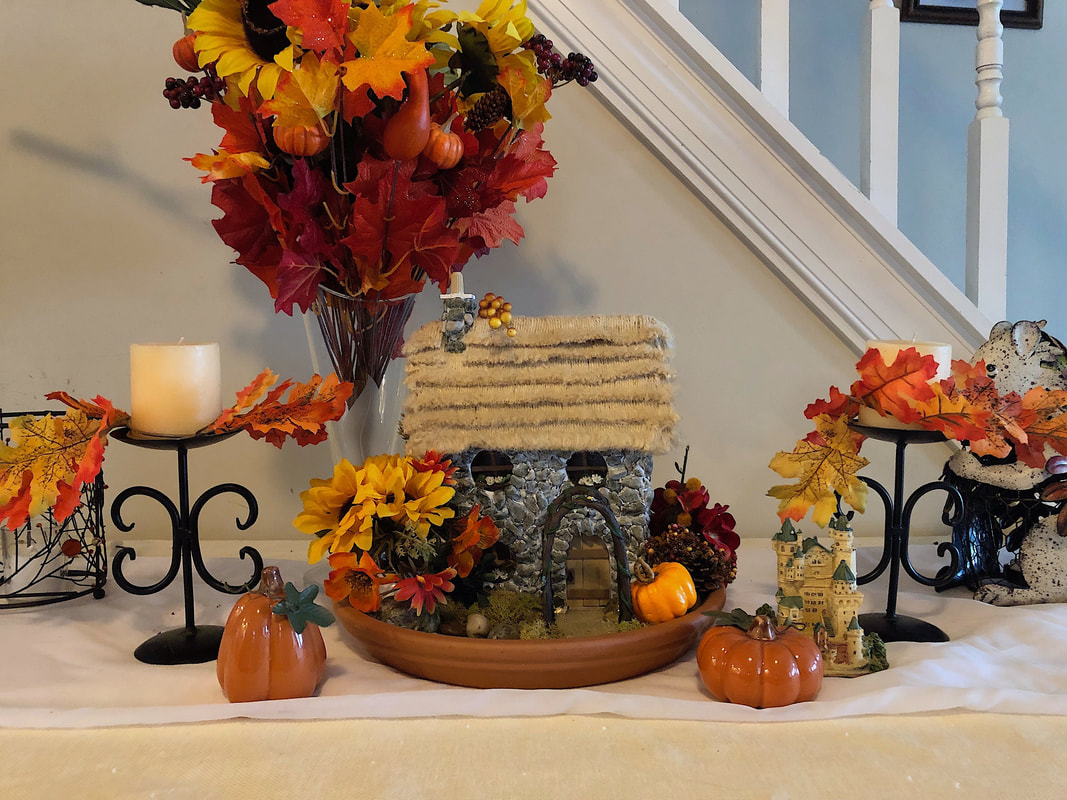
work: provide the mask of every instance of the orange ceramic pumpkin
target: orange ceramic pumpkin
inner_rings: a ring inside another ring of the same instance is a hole
[[[464,153],[464,146],[462,138],[457,134],[445,129],[440,125],[433,123],[430,128],[429,137],[422,153],[441,169],[449,169],[457,165]]]
[[[239,702],[304,697],[312,695],[325,674],[326,649],[319,627],[310,621],[305,624],[301,633],[297,632],[286,616],[273,612],[274,607],[286,599],[278,567],[265,567],[262,574],[262,582],[258,590],[247,593],[238,600],[229,616],[224,629],[217,662],[217,676],[224,694],[230,702]]]
[[[289,127],[285,126],[274,126],[272,130],[276,146],[284,152],[294,156],[310,156],[315,155],[324,150],[331,139],[321,127],[317,125],[311,128],[300,126]]]
[[[183,69],[190,72],[196,72],[201,69],[198,60],[194,47],[195,34],[190,33],[177,40],[174,44],[172,50],[172,54],[177,65]]]
[[[701,678],[706,688],[715,698],[758,708],[777,707],[813,699],[820,689],[823,677],[822,655],[813,640],[794,629],[779,630],[769,617],[756,615],[747,631],[728,625],[712,627],[703,637],[698,648],[697,661]]]

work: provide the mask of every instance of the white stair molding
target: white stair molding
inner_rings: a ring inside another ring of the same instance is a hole
[[[891,224],[897,225],[898,203],[898,167],[900,14],[891,0],[870,0],[863,31],[863,71],[862,80],[860,189]]]
[[[529,0],[538,26],[563,49],[583,51],[595,62],[601,79],[592,85],[601,101],[638,137],[800,297],[811,310],[859,354],[867,339],[920,338],[951,343],[957,356],[965,358],[986,339],[992,323],[887,219],[667,0]]]
[[[789,0],[760,0],[760,61],[759,66],[760,88],[764,96],[784,117],[788,118],[790,90],[789,77],[789,43],[790,39]]]
[[[976,66],[976,114],[968,129],[966,294],[985,315],[993,319],[1003,319],[1006,315],[1009,148],[1009,120],[1002,114],[1000,86],[1003,78],[1003,28],[999,17],[1003,0],[978,0],[979,24],[977,29]]]

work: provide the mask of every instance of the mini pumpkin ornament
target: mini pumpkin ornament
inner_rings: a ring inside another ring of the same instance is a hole
[[[320,124],[311,127],[297,126],[273,126],[272,131],[275,144],[282,151],[290,155],[304,157],[316,155],[324,150],[331,140],[329,136],[322,128]]]
[[[683,616],[696,603],[697,595],[693,581],[686,567],[676,562],[664,562],[651,567],[643,559],[638,558],[635,564],[635,579],[631,584],[631,589],[634,611],[640,621],[647,623],[659,623]]]
[[[326,649],[319,626],[327,626],[335,620],[332,613],[313,602],[319,587],[314,584],[301,592],[291,583],[283,584],[278,566],[264,567],[260,588],[242,596],[233,607],[225,625],[217,662],[217,676],[224,694],[230,702],[241,702],[304,697],[312,695],[325,674]]]
[[[178,66],[189,72],[196,72],[201,69],[194,46],[195,34],[190,33],[175,41],[172,50],[173,57]]]
[[[458,164],[464,153],[464,144],[462,138],[451,130],[452,121],[456,115],[454,114],[442,125],[435,123],[431,123],[428,139],[422,153],[426,157],[441,169],[450,169]]]
[[[730,615],[708,611],[708,615],[727,620],[732,624],[714,626],[707,631],[698,646],[697,663],[703,684],[716,699],[758,708],[778,707],[812,700],[820,690],[823,678],[822,655],[814,641],[794,628],[780,629],[771,617],[761,614],[751,616],[736,608]]]

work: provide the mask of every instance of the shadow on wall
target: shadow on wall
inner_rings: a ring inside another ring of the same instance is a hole
[[[170,222],[196,226],[202,223],[202,218],[189,213],[174,200],[174,190],[166,184],[155,182],[144,176],[131,171],[111,154],[104,152],[78,150],[61,141],[54,140],[32,131],[16,128],[10,133],[9,142],[12,148],[49,162],[66,166],[76,173],[98,177],[112,183],[129,187],[148,203],[166,214]]]

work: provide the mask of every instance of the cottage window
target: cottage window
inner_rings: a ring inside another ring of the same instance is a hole
[[[513,470],[512,462],[506,455],[498,451],[481,451],[473,459],[470,466],[471,476],[477,486],[488,489],[497,489],[508,483]]]
[[[581,451],[573,454],[567,461],[566,472],[569,480],[576,485],[602,485],[607,475],[607,466],[604,458],[600,453],[585,451]]]

